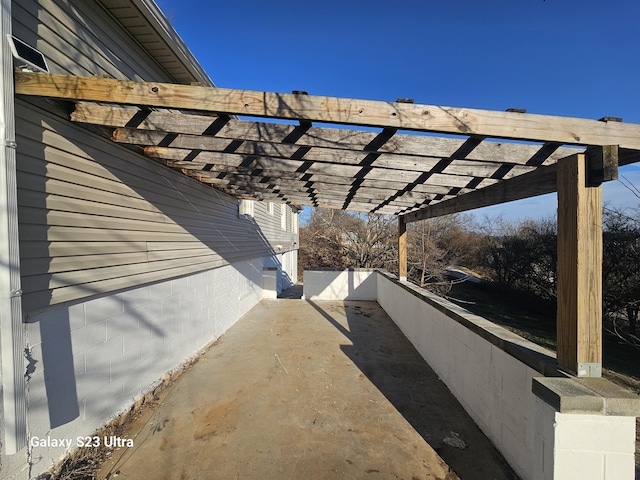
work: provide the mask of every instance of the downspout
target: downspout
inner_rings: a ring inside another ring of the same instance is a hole
[[[0,62],[2,70],[0,76],[0,167],[0,354],[2,373],[2,410],[4,430],[4,454],[9,455],[16,453],[26,446],[26,409],[23,353],[24,345],[21,300],[20,269],[18,238],[18,218],[16,172],[15,118],[14,109],[13,59],[6,36],[11,33],[11,0],[1,0],[0,19]]]

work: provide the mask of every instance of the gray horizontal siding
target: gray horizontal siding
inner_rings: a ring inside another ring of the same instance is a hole
[[[26,310],[136,286],[273,254],[274,245],[292,246],[294,234],[280,230],[279,208],[274,216],[266,215],[266,206],[256,203],[257,219],[239,219],[235,199],[143,157],[67,120],[66,103],[39,99],[16,99],[19,221],[23,302]],[[174,81],[150,54],[96,1],[19,0],[13,2],[13,34],[44,52],[52,72],[80,75],[104,75],[141,80]]]
[[[18,149],[18,174],[21,265],[24,303],[26,310],[218,267],[231,263],[273,255],[272,245],[285,242],[292,243],[293,234],[280,231],[280,215],[266,216],[266,204],[256,203],[256,211],[265,213],[259,220],[238,218],[237,200],[141,156],[132,151],[19,99],[16,103],[16,122]]]
[[[284,204],[274,203],[273,214],[268,213],[268,202],[255,202],[254,209],[254,217],[264,234],[273,246],[279,245],[283,245],[283,252],[292,248],[293,243],[298,241],[297,235],[293,231],[293,227],[292,223],[294,219],[292,206]],[[281,227],[281,208],[285,208],[287,222],[285,231]]]
[[[142,80],[171,81],[169,74],[163,70],[155,60],[145,52],[124,28],[119,24],[95,1],[77,0],[62,2],[51,0],[21,0],[12,2],[13,32],[17,37],[39,49],[46,57],[52,73],[62,73],[80,75],[108,75],[117,78],[126,78]]]

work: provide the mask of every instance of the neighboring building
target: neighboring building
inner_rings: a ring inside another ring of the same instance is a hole
[[[29,437],[64,439],[88,434],[125,408],[162,376],[221,335],[263,297],[263,270],[276,271],[278,291],[296,282],[298,210],[288,205],[239,200],[159,164],[126,147],[112,142],[99,130],[70,122],[67,104],[49,99],[5,97],[4,112],[8,141],[14,121],[16,134],[17,204],[21,298],[17,289],[3,301],[2,350],[3,374],[2,449],[0,478],[26,478],[44,472],[66,452],[64,447],[45,448],[24,446],[25,430]],[[51,72],[84,76],[103,75],[121,79],[214,85],[152,0],[2,0],[4,23],[2,41],[8,33],[39,49],[47,59]],[[3,44],[4,87],[10,91],[13,61]],[[3,193],[9,206],[0,216],[12,224],[11,188]],[[2,268],[2,285],[17,285],[5,263]],[[15,257],[17,245],[8,245],[3,258]],[[11,184],[11,166],[6,174]],[[8,263],[17,266],[17,257]]]

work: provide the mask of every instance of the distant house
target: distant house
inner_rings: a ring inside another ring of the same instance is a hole
[[[214,85],[152,0],[2,0],[3,82],[5,96],[2,113],[8,147],[2,151],[2,247],[0,272],[2,333],[2,450],[0,478],[26,478],[43,472],[65,453],[65,446],[28,446],[27,438],[73,439],[88,434],[131,404],[134,398],[228,329],[263,297],[263,270],[276,271],[278,291],[296,282],[298,210],[290,205],[238,199],[188,177],[108,139],[108,132],[69,121],[69,105],[62,101],[6,95],[12,91],[13,69],[21,64],[12,58],[4,37],[9,33],[43,53],[51,73],[188,84],[195,82]]]

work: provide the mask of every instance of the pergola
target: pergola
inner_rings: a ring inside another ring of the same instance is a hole
[[[113,141],[137,146],[145,155],[200,181],[237,197],[319,207],[399,215],[399,277],[406,280],[406,223],[558,191],[558,365],[579,376],[601,376],[602,183],[617,178],[618,166],[640,161],[640,126],[609,117],[595,120],[528,114],[521,110],[493,111],[414,104],[409,98],[390,102],[314,96],[298,91],[286,94],[206,87],[22,72],[16,73],[15,93],[75,101],[71,121],[111,128]],[[269,119],[286,119],[294,122],[276,124]],[[256,117],[259,121],[240,120],[237,116]]]

